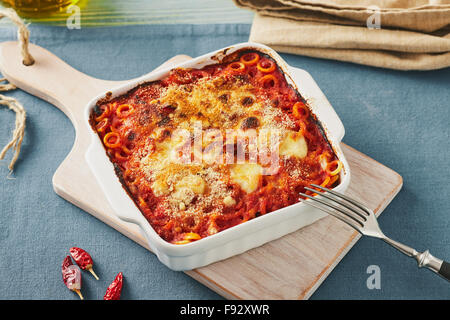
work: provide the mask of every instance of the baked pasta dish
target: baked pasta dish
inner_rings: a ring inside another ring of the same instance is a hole
[[[109,95],[98,101],[90,114],[90,124],[99,136],[124,188],[160,237],[173,244],[186,244],[200,239],[298,202],[298,193],[307,191],[303,188],[313,183],[332,188],[339,184],[339,173],[342,167],[327,139],[320,124],[300,94],[288,83],[283,72],[270,56],[255,50],[241,50],[228,55],[216,63],[197,69],[175,68],[162,80],[143,83],[123,95],[113,98]]]

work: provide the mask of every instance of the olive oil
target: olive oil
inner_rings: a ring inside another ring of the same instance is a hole
[[[0,0],[1,3],[6,7],[12,7],[17,11],[19,15],[26,17],[46,17],[54,13],[65,12],[66,8],[71,5],[78,3],[79,0]]]

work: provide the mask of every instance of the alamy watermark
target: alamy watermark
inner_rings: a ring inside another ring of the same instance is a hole
[[[66,23],[67,28],[72,30],[73,29],[81,29],[81,10],[79,6],[75,5],[72,5],[68,7],[66,11],[66,12],[71,15],[67,18]]]
[[[381,11],[380,7],[373,5],[368,7],[368,11],[372,14],[367,18],[366,23],[368,29],[381,29]]]
[[[377,289],[381,289],[381,270],[379,266],[377,265],[371,265],[367,267],[366,273],[371,275],[367,278],[366,284],[368,289],[370,290]]]
[[[225,130],[224,135],[220,129],[209,129],[203,130],[201,121],[194,121],[192,132],[186,129],[175,129],[171,135],[171,140],[178,144],[170,155],[172,163],[189,164],[194,165],[204,163],[211,165],[233,164],[256,163],[260,164],[263,168],[262,175],[272,175],[277,173],[279,168],[279,149],[281,137],[281,130],[275,129],[262,129],[258,132],[254,129],[239,130],[229,129]]]

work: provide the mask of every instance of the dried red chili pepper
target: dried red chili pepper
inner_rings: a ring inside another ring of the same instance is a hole
[[[113,282],[109,285],[104,296],[104,300],[120,300],[120,297],[122,288],[123,280],[123,275],[121,271],[116,277]]]
[[[87,270],[97,279],[95,280],[99,280],[98,276],[97,276],[93,270],[93,261],[90,255],[84,250],[80,248],[76,247],[73,247],[69,249],[72,257],[81,269],[86,270]]]
[[[66,256],[64,260],[63,261],[62,266],[62,270],[66,269],[70,266],[73,265],[72,261],[70,257],[71,256]]]
[[[79,268],[72,263],[70,256],[65,256],[67,257],[63,260],[62,267],[62,275],[63,281],[67,288],[71,290],[76,292],[82,300],[84,299],[81,293],[81,272]]]

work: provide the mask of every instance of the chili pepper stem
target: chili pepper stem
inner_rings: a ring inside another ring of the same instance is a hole
[[[73,290],[77,293],[81,300],[85,300],[84,299],[82,295],[80,290],[79,289],[75,289]]]
[[[92,267],[87,269],[89,270],[88,271],[94,276],[96,280],[99,280],[99,278],[95,273]]]

